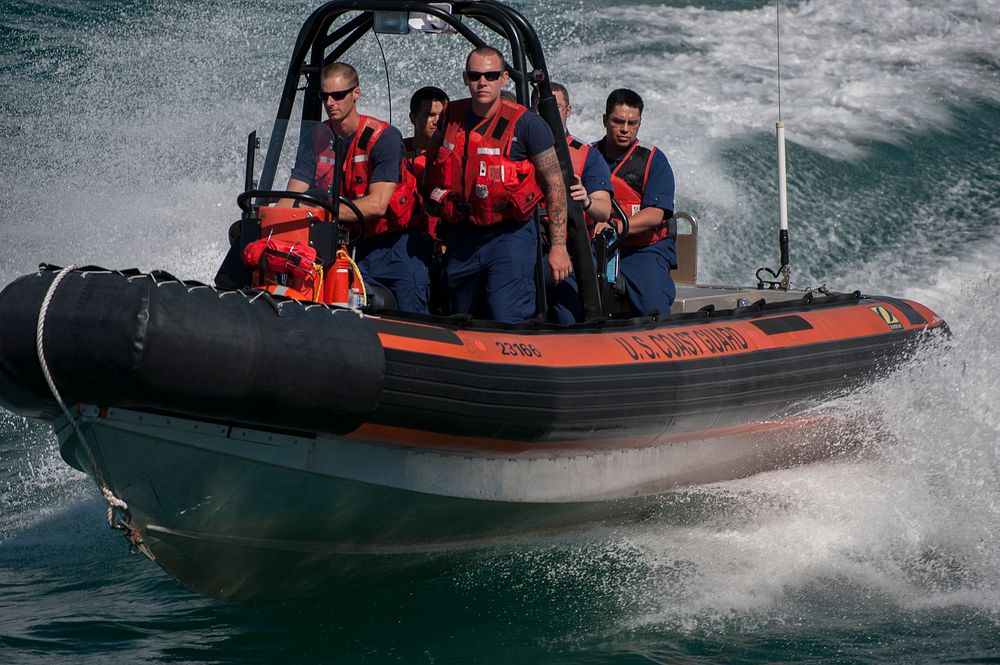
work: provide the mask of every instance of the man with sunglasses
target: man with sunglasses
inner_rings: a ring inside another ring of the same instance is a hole
[[[321,71],[318,94],[329,119],[314,127],[310,137],[300,145],[287,189],[298,192],[319,190],[319,194],[328,196],[339,175],[340,194],[352,200],[363,215],[364,237],[357,243],[355,258],[364,278],[387,288],[393,295],[399,310],[427,313],[429,247],[424,230],[413,216],[416,181],[408,169],[404,168],[404,147],[401,132],[388,123],[359,113],[355,104],[362,95],[356,70],[347,63],[329,64]],[[341,203],[339,210],[341,221],[356,221],[355,214]],[[291,200],[284,200],[279,205],[292,205]]]
[[[467,57],[463,78],[471,97],[450,103],[430,150],[425,184],[434,213],[444,220],[447,248],[442,269],[446,302],[453,313],[468,313],[507,322],[525,321],[536,314],[534,270],[540,232],[532,217],[544,197],[549,213],[550,250],[547,260],[555,283],[562,281],[573,271],[566,247],[566,195],[550,129],[540,117],[520,105],[501,98],[501,89],[510,80],[501,52],[486,46],[474,49]]]
[[[662,315],[668,314],[677,291],[669,273],[677,267],[675,243],[668,235],[666,221],[673,215],[675,183],[673,171],[665,155],[656,146],[647,147],[639,143],[637,137],[644,103],[637,93],[628,89],[616,89],[608,96],[603,121],[607,135],[592,145],[604,158],[610,169],[615,198],[629,218],[629,234],[620,250],[619,260],[620,274],[626,281],[627,292],[634,315],[645,316],[655,311]],[[595,225],[596,234],[610,224],[606,222]]]

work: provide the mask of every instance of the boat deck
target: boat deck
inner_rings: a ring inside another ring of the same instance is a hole
[[[679,284],[676,288],[676,298],[671,308],[671,313],[684,313],[697,311],[709,305],[713,305],[717,309],[731,309],[741,305],[749,305],[763,299],[769,302],[775,302],[802,299],[809,291],[798,290],[758,289],[754,287],[715,286],[707,285],[689,285]]]

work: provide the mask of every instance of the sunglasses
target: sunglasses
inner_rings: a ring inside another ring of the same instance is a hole
[[[503,70],[499,71],[489,71],[485,72],[471,71],[467,70],[465,73],[469,80],[473,82],[477,82],[484,77],[488,81],[494,82],[498,80],[504,72]]]
[[[356,86],[348,89],[338,91],[326,92],[318,90],[316,94],[322,101],[326,101],[327,99],[332,97],[336,101],[340,101],[344,99],[357,88]]]

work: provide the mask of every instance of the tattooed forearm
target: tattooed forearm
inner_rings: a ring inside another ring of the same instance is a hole
[[[554,148],[549,149],[531,158],[536,174],[537,181],[545,197],[545,204],[549,220],[549,228],[550,244],[555,245],[565,245],[567,228],[567,209],[566,190],[562,178],[559,162]]]

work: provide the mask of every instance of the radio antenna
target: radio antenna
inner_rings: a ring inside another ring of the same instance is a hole
[[[779,241],[781,266],[779,270],[780,278],[780,288],[786,291],[789,289],[790,272],[789,261],[789,248],[787,206],[787,186],[785,152],[785,142],[784,125],[782,121],[780,42],[780,0],[776,0],[776,31],[778,120],[776,124],[778,168],[779,220]]]
[[[782,117],[781,113],[782,109],[781,98],[781,70],[780,47],[780,0],[776,0],[776,39],[777,61],[777,93],[778,115],[778,122],[782,122]]]
[[[780,42],[780,0],[775,0],[776,14],[777,71],[778,119],[776,125],[778,173],[780,267],[777,272],[767,267],[759,268],[756,272],[759,290],[764,288],[788,290],[790,281],[788,224],[787,215],[787,187],[784,125],[782,121]],[[761,276],[764,272],[774,279],[766,279]]]

